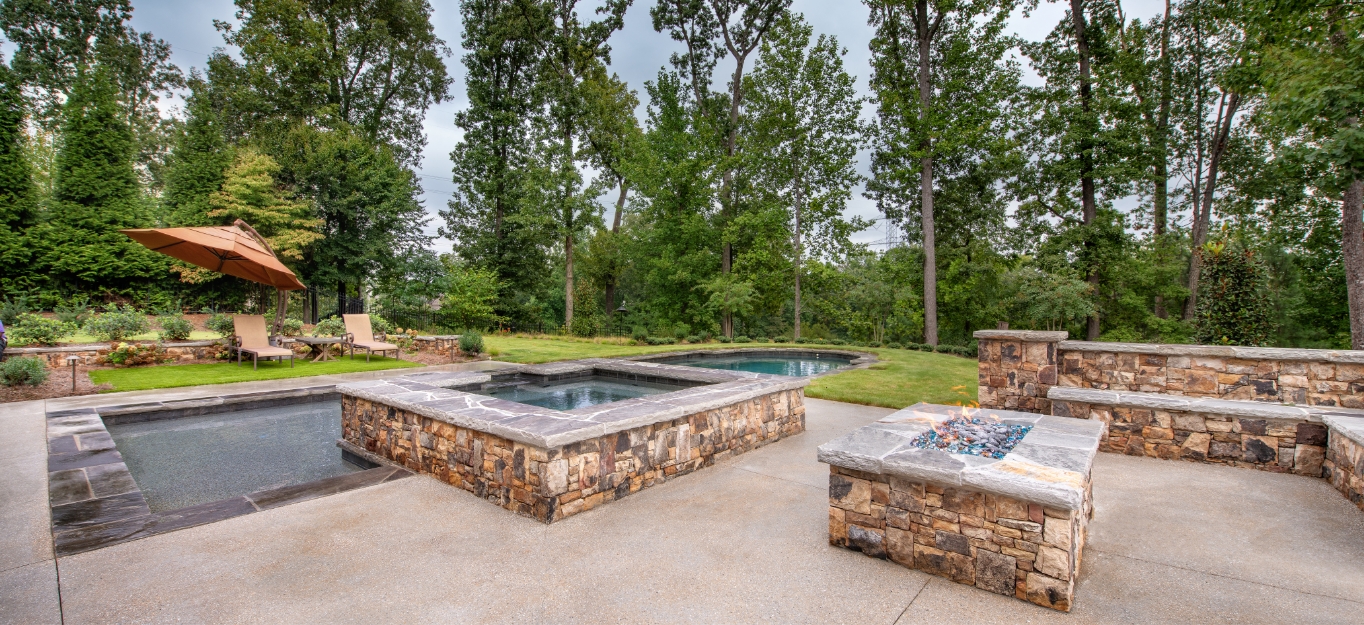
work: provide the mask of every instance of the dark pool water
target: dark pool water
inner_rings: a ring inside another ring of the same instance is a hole
[[[638,383],[607,378],[590,377],[553,382],[545,385],[525,384],[486,390],[474,391],[480,394],[559,411],[569,410],[679,390],[686,387],[658,384]]]
[[[850,365],[850,359],[834,357],[815,358],[811,357],[790,357],[763,354],[763,355],[720,357],[697,357],[666,361],[667,363],[717,369],[744,371],[758,373],[792,376],[811,376]]]
[[[267,489],[301,484],[363,469],[342,460],[340,449],[334,444],[341,435],[341,403],[328,401],[112,426],[107,428],[153,512],[167,511],[239,496]]]

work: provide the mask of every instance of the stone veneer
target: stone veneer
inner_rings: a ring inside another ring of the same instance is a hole
[[[983,411],[1005,422],[1032,425],[1033,429],[1002,460],[916,448],[908,442],[963,408],[917,404],[820,447],[819,460],[830,464],[829,543],[1002,595],[1011,596],[1065,612],[1071,609],[1089,519],[1093,515],[1090,472],[1104,424],[1017,412]]]
[[[83,366],[98,365],[100,357],[107,355],[113,349],[109,343],[96,345],[77,345],[50,347],[28,347],[10,348],[4,351],[7,357],[35,357],[43,359],[48,368],[54,369],[71,366],[66,360],[70,355],[80,358],[79,364]],[[204,341],[173,342],[163,343],[167,357],[177,360],[197,360],[214,358],[220,349],[221,341]],[[155,342],[141,341],[125,341],[131,344],[149,344]]]
[[[978,340],[978,370],[979,386],[978,401],[982,407],[1045,413],[1049,411],[1050,405],[1046,392],[1058,382],[1057,359],[1057,343],[1068,335],[1064,332],[1022,331],[976,331],[974,335]]]
[[[343,437],[348,443],[465,490],[509,510],[549,524],[804,430],[803,388],[807,379],[598,359],[520,368],[521,373],[555,379],[594,374],[650,381],[674,379],[707,385],[563,412],[460,391],[490,382],[488,374],[417,374],[394,380],[337,386],[343,397]]]
[[[1321,477],[1329,432],[1315,409],[1304,407],[1209,399],[1175,397],[1148,393],[1120,393],[1076,388],[1054,387],[1049,392],[1053,415],[1103,421],[1109,426],[1100,450],[1124,454],[1251,467],[1274,472],[1290,472],[1313,477]]]
[[[1325,477],[1332,485],[1360,509],[1364,511],[1364,417],[1327,415],[1322,418],[1330,427],[1331,435],[1324,464]]]

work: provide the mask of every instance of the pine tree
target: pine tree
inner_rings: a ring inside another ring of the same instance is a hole
[[[235,162],[226,173],[221,189],[209,196],[207,217],[226,226],[239,218],[250,225],[265,238],[277,256],[289,265],[303,258],[305,249],[323,236],[317,231],[322,221],[311,217],[311,207],[306,203],[289,199],[273,178],[280,169],[279,165],[269,156],[251,149],[238,150]]]
[[[29,161],[25,152],[25,135],[26,105],[18,79],[5,64],[0,63],[0,280],[6,292],[22,288],[21,279],[27,272],[30,260],[29,249],[24,239],[25,231],[34,224],[36,216],[36,195]]]
[[[210,196],[221,188],[227,168],[232,165],[235,157],[224,136],[221,121],[210,100],[199,93],[204,85],[200,81],[188,103],[188,120],[172,154],[163,201],[170,226],[197,226],[210,224],[208,216]]]
[[[150,251],[120,233],[119,229],[145,227],[147,222],[134,165],[134,138],[107,71],[97,66],[82,74],[65,105],[55,168],[55,185],[49,219],[33,230],[40,276],[45,275],[58,289],[82,292],[102,291],[124,292],[148,279],[165,276],[167,264],[163,257]]]

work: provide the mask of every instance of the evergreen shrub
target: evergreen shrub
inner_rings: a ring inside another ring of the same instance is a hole
[[[11,327],[7,325],[9,338],[17,344],[38,345],[53,345],[62,338],[72,335],[77,331],[77,327],[72,324],[31,313],[22,313]]]
[[[474,330],[466,330],[460,335],[459,344],[459,348],[461,352],[467,355],[476,355],[484,351],[484,344],[483,339],[480,333]]]
[[[734,338],[734,343],[748,343],[752,342],[751,337],[741,335]]]
[[[158,323],[161,328],[159,335],[160,340],[170,340],[181,341],[189,339],[194,327],[190,322],[179,315],[167,315],[158,318]]]
[[[0,364],[0,384],[7,386],[25,385],[36,386],[41,385],[49,376],[49,372],[44,361],[40,358],[18,357],[8,359]]]
[[[130,305],[116,306],[105,312],[94,316],[85,324],[84,331],[102,341],[117,341],[148,332],[150,328],[150,324],[146,315],[137,311]]]
[[[1255,252],[1237,243],[1214,242],[1206,245],[1199,252],[1203,260],[1195,319],[1198,342],[1204,344],[1263,346],[1267,344],[1275,329],[1275,312],[1270,295],[1270,279],[1268,267]]]
[[[235,334],[234,322],[231,315],[220,313],[212,315],[205,323],[207,329],[218,334],[223,337],[228,337]]]

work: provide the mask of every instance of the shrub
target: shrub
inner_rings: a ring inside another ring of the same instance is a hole
[[[8,328],[8,335],[10,339],[17,343],[37,345],[52,345],[62,338],[72,335],[78,330],[74,324],[47,318],[31,313],[22,313],[16,320],[13,326]]]
[[[646,342],[650,345],[666,345],[675,343],[676,339],[669,337],[649,337]]]
[[[57,320],[73,324],[78,327],[84,324],[88,319],[90,315],[90,308],[88,304],[88,298],[82,295],[65,302],[54,307],[54,315]]]
[[[15,357],[0,363],[0,384],[7,386],[13,386],[25,384],[32,386],[39,386],[49,377],[49,372],[44,361],[39,358]]]
[[[151,329],[147,316],[133,309],[131,305],[117,306],[103,313],[94,316],[85,323],[84,331],[102,341],[115,341],[145,333]]]
[[[803,337],[799,337],[794,339],[795,344],[805,344],[810,342],[809,338]]]
[[[158,322],[161,328],[159,335],[160,340],[175,340],[180,341],[187,340],[190,336],[193,330],[192,324],[181,316],[177,315],[168,315],[159,318]]]
[[[674,337],[680,340],[689,335],[691,331],[690,325],[685,323],[675,323],[673,333]]]
[[[899,343],[895,342],[891,342],[886,345],[886,347],[893,349],[902,349],[902,345]]]
[[[848,344],[845,340],[836,338],[829,341],[832,345],[839,346]]]
[[[386,334],[390,333],[394,327],[389,321],[378,315],[371,314],[369,317],[372,331],[375,335]],[[344,326],[344,321],[342,325]]]
[[[635,341],[641,343],[647,342],[649,337],[647,328],[640,326],[633,326],[631,334],[631,338]]]
[[[574,336],[585,337],[591,337],[596,335],[599,330],[598,317],[587,315],[575,315],[570,325],[570,331]]]
[[[700,343],[703,339],[698,335],[690,335],[685,338],[686,342],[691,343]]]
[[[1200,278],[1195,320],[1198,342],[1206,344],[1265,346],[1275,329],[1275,309],[1270,297],[1270,276],[1268,267],[1255,252],[1235,243],[1229,245],[1219,242],[1206,244],[1198,251],[1204,263]]]
[[[712,336],[710,332],[706,331],[702,331],[697,334],[702,342],[709,340]]]
[[[741,335],[734,338],[734,343],[749,343],[753,341],[750,337]]]
[[[283,325],[283,333],[287,336],[301,336],[303,329],[303,323],[301,319],[286,318]]]
[[[313,336],[323,336],[332,337],[344,335],[346,332],[343,319],[334,315],[317,323],[313,330]]]
[[[484,351],[484,346],[483,339],[480,333],[474,330],[466,330],[460,335],[459,344],[459,348],[461,352],[467,355],[476,355]]]
[[[933,351],[940,353],[945,353],[950,350],[950,346],[943,344],[939,344]]]
[[[772,342],[777,343],[786,343],[791,341],[790,337],[780,336],[772,339]]]
[[[816,338],[811,341],[811,343],[821,345],[828,344],[828,340],[821,338]]]
[[[866,346],[874,348],[878,348],[882,346],[882,342],[873,341],[869,343]]]
[[[6,297],[0,300],[0,322],[7,326],[16,325],[20,315],[31,311],[25,296],[19,296],[13,299]]]
[[[204,323],[207,329],[218,334],[223,337],[232,336],[235,332],[232,316],[222,313],[218,313],[213,315]]]
[[[717,341],[724,344],[731,343],[732,339],[724,335],[717,337]]]
[[[122,343],[116,343],[112,348],[110,352],[103,357],[104,362],[117,366],[137,366],[155,364],[166,360],[164,351],[159,344],[145,345]]]
[[[769,342],[769,338],[764,336],[756,336],[758,337],[753,337],[753,341],[759,343],[764,343]]]

